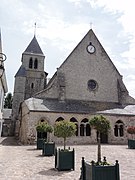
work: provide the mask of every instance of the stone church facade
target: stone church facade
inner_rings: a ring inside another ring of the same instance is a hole
[[[46,80],[47,74],[44,70],[44,63],[45,57],[39,45],[35,36],[34,37],[22,55],[22,64],[15,77],[15,81],[12,117],[16,125],[15,133],[23,144],[36,142],[36,124],[40,121],[47,121],[53,126],[57,120],[58,121],[66,119],[75,123],[77,128],[76,135],[72,138],[68,139],[68,142],[74,144],[82,144],[95,143],[97,136],[95,130],[91,129],[88,122],[91,117],[97,114],[102,114],[110,120],[111,125],[111,129],[109,133],[101,139],[103,143],[125,144],[127,141],[127,135],[126,130],[127,126],[135,124],[135,113],[134,111],[135,99],[129,96],[128,91],[123,82],[122,77],[107,54],[92,29],[91,28],[88,32],[57,70],[47,85]],[[52,134],[52,140],[60,144],[62,140],[57,138]]]

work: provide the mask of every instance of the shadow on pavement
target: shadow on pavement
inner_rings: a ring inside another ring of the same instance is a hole
[[[7,146],[20,146],[15,138],[16,137],[0,137],[0,145]]]
[[[41,171],[37,174],[43,175],[52,176],[61,176],[62,174],[66,174],[72,171],[58,171],[57,169],[53,168],[47,170]]]

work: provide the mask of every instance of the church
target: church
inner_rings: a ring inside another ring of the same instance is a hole
[[[12,117],[15,126],[14,127],[15,134],[23,144],[33,144],[36,140],[37,136],[36,127],[37,123],[41,121],[47,121],[49,124],[54,125],[56,121],[67,120],[75,123],[77,128],[75,136],[71,138],[67,139],[67,143],[74,144],[89,144],[96,143],[97,139],[97,132],[91,128],[88,122],[91,117],[98,114],[102,114],[111,122],[111,129],[107,135],[101,135],[101,143],[118,144],[126,144],[128,136],[126,130],[129,125],[135,125],[135,99],[130,96],[126,87],[123,82],[122,77],[103,47],[92,29],[91,28],[69,55],[63,62],[47,84],[47,77],[48,73],[44,71],[45,56],[35,36],[34,37],[26,49],[22,54],[21,65],[15,76],[14,92],[13,96]],[[62,143],[62,139],[55,137],[53,133],[52,134],[51,139],[57,143]]]

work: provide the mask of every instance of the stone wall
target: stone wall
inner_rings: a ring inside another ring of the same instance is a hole
[[[85,114],[79,114],[65,113],[61,113],[33,112],[28,112],[27,109],[23,108],[27,111],[23,114],[25,114],[25,116],[23,116],[21,121],[20,136],[20,141],[24,144],[28,144],[26,143],[30,142],[30,136],[31,138],[35,138],[34,140],[36,141],[37,134],[36,129],[36,124],[41,120],[46,120],[52,125],[54,125],[56,120],[60,117],[61,117],[66,120],[69,120],[74,117],[77,121],[78,127],[78,136],[73,136],[72,138],[68,138],[67,140],[67,144],[95,144],[97,141],[97,135],[95,130],[93,129],[91,129],[91,134],[90,136],[86,136],[86,132],[84,132],[84,136],[80,136],[80,129],[81,121],[86,118],[87,119],[89,120],[90,118],[94,116],[95,115]],[[127,142],[128,135],[126,131],[128,125],[132,125],[135,124],[135,116],[121,116],[113,115],[115,116],[109,115],[104,115],[106,118],[110,120],[111,125],[111,129],[108,134],[108,143],[111,144],[126,144]],[[123,136],[120,136],[119,131],[117,137],[115,136],[114,131],[115,126],[117,123],[117,121],[121,121],[120,125],[123,124]],[[52,132],[51,136],[51,140],[55,141],[57,144],[61,144],[63,143],[63,139],[55,137]]]

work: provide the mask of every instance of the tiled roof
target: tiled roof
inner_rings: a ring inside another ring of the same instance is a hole
[[[34,36],[32,40],[24,52],[30,53],[41,54],[43,55],[43,53],[41,49],[35,36]]]

